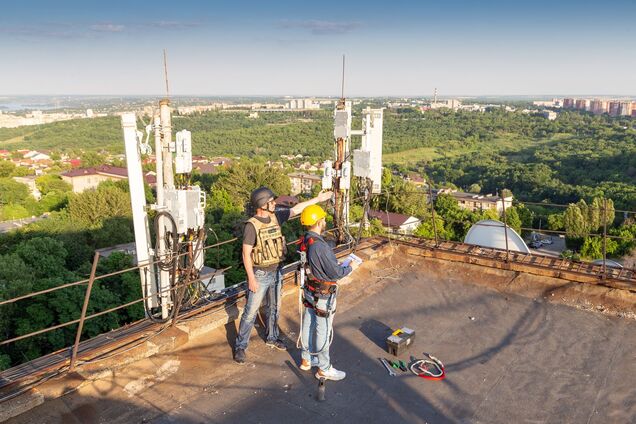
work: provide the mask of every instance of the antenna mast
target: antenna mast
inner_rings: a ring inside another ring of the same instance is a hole
[[[169,87],[168,80],[167,61],[167,53],[165,48],[164,47],[163,52],[164,70],[164,74],[166,90],[166,98],[169,98]]]
[[[344,99],[344,92],[345,74],[345,56],[343,53],[342,58],[342,73],[341,92],[341,99]]]

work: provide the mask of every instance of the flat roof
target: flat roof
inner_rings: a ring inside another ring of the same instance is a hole
[[[113,371],[112,375],[86,383],[77,390],[12,419],[9,423],[54,422],[245,423],[324,422],[349,423],[370,422],[448,423],[467,422],[502,423],[533,422],[634,422],[636,418],[636,369],[632,358],[636,348],[636,321],[571,308],[539,297],[524,297],[473,284],[476,274],[466,277],[466,272],[448,261],[448,266],[434,267],[415,256],[395,254],[362,265],[351,284],[341,287],[331,355],[334,366],[347,372],[345,381],[326,383],[326,402],[317,402],[317,381],[312,374],[298,370],[299,353],[295,348],[285,352],[272,350],[264,345],[262,326],[252,336],[245,365],[233,363],[232,348],[238,323],[233,322],[193,340],[174,351],[161,353]],[[385,339],[392,330],[406,325],[416,331],[414,343],[400,359],[407,361],[411,354],[421,359],[423,352],[431,353],[445,363],[447,378],[442,381],[430,381],[402,372],[391,378],[377,358],[391,358],[385,350]],[[289,346],[294,346],[299,328],[295,294],[284,296],[280,326]]]

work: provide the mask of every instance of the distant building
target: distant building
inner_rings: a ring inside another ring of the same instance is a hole
[[[34,162],[45,161],[49,161],[52,159],[51,158],[48,154],[36,151],[30,151],[22,156],[26,159],[29,159]]]
[[[449,99],[445,100],[438,100],[433,102],[429,105],[429,109],[449,108],[454,110],[458,110],[461,106],[462,104],[460,100],[454,99]]]
[[[416,173],[409,173],[405,179],[407,181],[408,181],[413,184],[417,187],[423,187],[426,183],[425,179],[420,175]]]
[[[588,110],[589,106],[589,100],[585,99],[577,99],[575,103],[575,108],[579,110]]]
[[[590,102],[590,110],[593,114],[600,115],[608,112],[608,105],[607,101],[599,99],[595,99]]]
[[[575,99],[573,98],[564,98],[563,101],[563,108],[566,109],[573,109],[575,106]]]
[[[555,120],[557,117],[557,113],[553,111],[547,110],[543,110],[545,111],[540,112],[540,115],[549,120]]]
[[[91,118],[95,115],[94,114],[92,109],[87,109],[86,112],[86,116],[87,118]]]
[[[303,99],[292,99],[287,102],[285,107],[288,109],[297,110],[315,110],[320,108],[320,102],[319,102],[312,98],[305,98]]]
[[[619,104],[619,108],[618,113],[619,111],[619,116],[631,116],[632,108],[632,103],[629,101],[621,101]]]
[[[321,185],[322,178],[317,175],[302,173],[294,173],[287,175],[290,179],[291,185],[291,195],[306,194],[311,193],[314,186]]]
[[[116,167],[108,165],[101,165],[101,166],[89,168],[76,168],[61,174],[62,180],[72,185],[73,192],[80,193],[89,189],[95,189],[101,182],[108,181],[128,180],[127,168]],[[153,186],[156,182],[156,177],[150,173],[145,175],[145,182]]]
[[[379,211],[369,210],[368,215],[369,219],[376,219],[380,220],[384,228],[389,232],[399,234],[412,234],[414,230],[418,227],[421,221],[415,217],[401,214]]]
[[[461,192],[451,189],[438,189],[433,191],[434,200],[439,194],[448,194],[457,200],[459,207],[473,212],[487,210],[495,210],[499,213],[503,212],[504,204],[506,209],[512,207],[513,196],[505,197],[503,203],[500,197],[489,194],[485,195]]]
[[[632,107],[634,103],[628,100],[613,100],[609,102],[608,111],[611,116],[632,116]]]

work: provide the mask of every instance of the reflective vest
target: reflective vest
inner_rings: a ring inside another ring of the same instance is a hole
[[[281,228],[275,215],[272,215],[269,224],[263,223],[255,217],[250,218],[247,222],[254,226],[256,233],[256,242],[251,254],[253,264],[259,267],[266,267],[275,265],[281,262],[286,252],[286,245],[284,236],[282,234]]]

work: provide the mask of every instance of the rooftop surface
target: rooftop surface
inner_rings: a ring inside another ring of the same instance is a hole
[[[114,375],[84,384],[78,389],[12,419],[9,423],[85,423],[100,422],[203,423],[370,422],[397,423],[547,423],[551,422],[616,423],[636,422],[636,360],[636,322],[557,304],[549,294],[534,296],[494,290],[477,281],[490,278],[473,271],[479,267],[411,256],[402,252],[365,263],[341,290],[331,355],[334,365],[348,373],[342,382],[327,382],[325,402],[317,402],[317,381],[312,374],[298,370],[299,353],[295,348],[286,352],[272,351],[264,345],[261,327],[252,336],[246,365],[232,362],[232,349],[237,323],[233,322],[197,338],[171,352],[156,355],[114,371]],[[416,330],[414,345],[400,358],[408,362],[409,354],[421,358],[423,352],[431,353],[446,364],[447,378],[443,381],[427,381],[405,372],[391,378],[376,358],[387,357],[384,341],[392,329],[407,326]],[[298,334],[297,292],[293,289],[284,299],[281,328],[292,347]],[[517,283],[511,278],[507,287]]]

